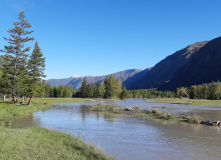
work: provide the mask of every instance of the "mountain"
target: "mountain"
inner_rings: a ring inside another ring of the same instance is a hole
[[[123,86],[124,85],[128,88],[129,88],[136,82],[144,76],[151,68],[148,68],[144,70],[140,72],[139,72],[133,76],[127,79],[123,82]]]
[[[46,81],[52,86],[65,85],[72,84],[74,90],[75,89],[79,89],[81,86],[83,79],[83,77],[78,77],[74,76],[74,77],[59,79],[50,79]],[[143,70],[137,69],[131,69],[122,71],[114,73],[113,72],[113,76],[114,76],[116,80],[121,79],[122,83],[123,82],[129,78],[142,71]],[[102,83],[110,74],[109,75],[97,76],[86,76],[87,78],[88,83],[93,84],[91,83],[97,82],[98,78]]]
[[[209,42],[204,46],[191,58],[189,62],[177,71],[173,79],[169,82],[158,88],[162,90],[175,89],[182,86],[188,87],[192,85],[196,85],[205,83],[209,83],[213,81],[216,81],[221,80],[221,37],[217,37],[219,38],[214,39]]]
[[[192,56],[196,54],[198,50],[204,46],[208,41],[204,41],[202,42],[198,42],[188,46],[168,56],[164,59],[159,62],[144,75],[140,78],[139,77],[137,81],[132,83],[128,82],[130,80],[128,79],[127,83],[130,85],[126,86],[128,89],[140,89],[153,88],[157,88],[164,84],[172,79],[177,71],[186,64],[188,63]],[[133,77],[129,78],[132,79],[133,79]]]
[[[52,79],[46,80],[48,84],[49,82],[50,86],[56,86],[60,85],[65,86],[72,80],[76,77],[71,77],[69,78],[56,79]]]

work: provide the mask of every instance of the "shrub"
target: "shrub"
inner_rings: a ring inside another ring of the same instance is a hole
[[[137,105],[133,108],[136,110],[140,110],[141,108],[141,107]]]

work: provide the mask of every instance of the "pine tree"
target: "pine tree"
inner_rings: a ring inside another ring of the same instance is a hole
[[[48,97],[55,97],[54,94],[54,88],[52,87],[50,87],[50,96]]]
[[[41,84],[42,79],[40,78],[45,77],[47,77],[44,75],[45,65],[45,58],[43,58],[43,55],[38,43],[36,41],[34,49],[32,53],[28,62],[28,66],[27,67],[29,72],[28,83],[28,88],[30,99],[28,103],[29,106],[31,103],[32,98],[35,93],[39,88],[38,89],[40,82]]]
[[[111,75],[110,77],[110,81],[111,93],[110,91],[111,95],[111,99],[113,97],[116,97],[116,83],[115,79],[113,75]]]
[[[34,31],[27,31],[27,29],[31,27],[31,25],[25,18],[24,12],[23,11],[19,13],[19,20],[20,21],[12,23],[14,24],[14,28],[8,30],[7,32],[10,34],[11,38],[4,38],[8,43],[10,45],[5,45],[4,48],[4,52],[6,53],[5,58],[9,58],[7,60],[9,63],[8,74],[9,80],[11,84],[11,89],[13,100],[15,103],[17,102],[15,96],[18,92],[19,87],[22,88],[20,84],[23,84],[23,79],[27,74],[26,64],[27,60],[27,52],[29,52],[31,47],[25,47],[26,42],[28,42],[34,40],[34,38],[27,36],[33,32]],[[7,56],[11,54],[11,57]]]
[[[86,89],[87,92],[86,97],[88,98],[92,98],[93,94],[93,90],[89,83],[88,82]]]
[[[112,98],[116,96],[116,86],[115,79],[113,75],[109,76],[109,77],[105,79],[104,84],[105,88],[105,92],[104,97],[107,98]]]
[[[121,79],[118,79],[116,82],[116,94],[118,98],[122,90],[122,83]]]
[[[122,100],[128,97],[128,92],[125,86],[124,86],[119,96],[121,100]]]
[[[105,87],[104,82],[101,83],[100,93],[101,97],[104,98],[105,98],[104,94],[105,96]]]
[[[3,95],[3,101],[5,101],[5,98],[6,94],[10,94],[11,92],[11,85],[9,81],[8,70],[8,61],[6,61],[7,59],[4,61],[3,60],[3,65],[1,69],[0,85],[0,93],[4,94]],[[4,60],[4,57],[3,58]]]
[[[99,79],[98,79],[96,84],[96,88],[94,92],[94,97],[97,98],[98,98],[102,97],[101,88],[101,83]]]
[[[57,89],[55,85],[53,88],[53,97],[57,98]]]
[[[93,83],[91,87],[92,89],[93,94],[92,97],[96,97],[96,92],[97,88],[96,83]]]
[[[83,80],[80,91],[81,95],[81,97],[86,98],[87,96],[87,78],[85,77],[84,76]]]
[[[73,88],[72,84],[68,84],[70,85],[66,86],[66,97],[70,98],[71,96],[72,98],[73,92],[72,86]]]

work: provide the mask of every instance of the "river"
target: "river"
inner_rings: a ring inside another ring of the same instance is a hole
[[[178,123],[174,122],[150,119],[145,119],[137,118],[126,115],[117,115],[106,113],[101,113],[90,111],[85,106],[101,102],[96,102],[94,103],[62,103],[58,104],[54,107],[39,111],[33,114],[22,117],[14,118],[12,122],[12,128],[35,127],[42,127],[70,133],[77,137],[81,137],[84,141],[93,145],[99,148],[103,148],[109,155],[121,160],[145,160],[149,159],[160,160],[162,159],[167,160],[186,160],[190,159],[199,160],[217,160],[221,159],[221,127],[217,126],[207,126],[199,124]],[[113,104],[118,104],[127,107],[139,106],[143,109],[150,109],[157,108],[173,113],[198,113],[206,119],[217,120],[221,120],[221,106],[198,106],[178,104],[168,104],[144,102],[142,99],[129,99],[122,101],[103,101],[100,103]],[[166,106],[163,109],[162,106]]]

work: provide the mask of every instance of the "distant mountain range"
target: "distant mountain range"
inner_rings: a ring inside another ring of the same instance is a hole
[[[196,85],[221,80],[221,36],[210,41],[204,41],[195,43],[188,46],[168,56],[155,65],[154,67],[145,69],[145,70],[134,69],[118,72],[113,74],[116,79],[120,79],[127,88],[128,89],[145,89],[156,88],[159,90],[174,90],[178,87],[189,87],[192,85]],[[65,85],[72,84],[74,89],[80,88],[82,81],[83,77],[72,77],[64,79],[53,79],[47,81],[52,85]],[[98,77],[102,82],[108,75],[103,76],[88,76],[87,78],[89,83],[93,83],[97,81]]]
[[[78,89],[80,88],[84,77],[80,77],[74,76],[73,77],[60,79],[50,79],[46,81],[52,86],[65,85],[72,84],[73,88],[74,89]],[[142,71],[141,69],[131,69],[127,70],[118,72],[112,74],[115,78],[116,80],[121,79],[122,83],[123,82],[129,78]],[[109,75],[97,76],[86,76],[87,78],[88,83],[93,84],[91,83],[97,82],[98,78],[102,83],[110,74]]]

